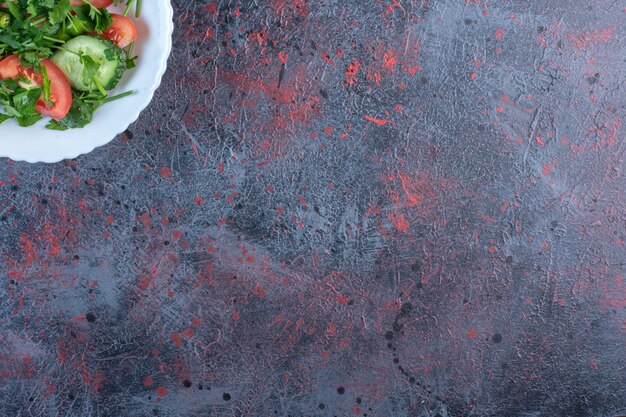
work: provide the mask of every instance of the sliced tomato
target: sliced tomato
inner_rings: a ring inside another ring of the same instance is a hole
[[[65,117],[69,111],[72,104],[72,93],[69,81],[65,75],[58,66],[46,58],[41,64],[46,68],[47,75],[50,82],[50,100],[53,104],[50,106],[41,98],[37,103],[35,109],[39,114],[56,119],[61,119]]]
[[[0,79],[17,78],[20,73],[21,66],[19,62],[19,57],[16,55],[12,55],[7,57],[0,61]]]
[[[112,23],[102,34],[103,37],[112,41],[117,44],[121,48],[125,48],[138,38],[138,33],[135,25],[131,19],[125,16],[119,14],[111,13]]]
[[[113,4],[114,0],[88,0],[92,5],[98,8],[106,8]],[[82,0],[71,0],[70,3],[71,6],[79,6],[85,4]]]
[[[48,105],[43,98],[43,94],[36,104],[35,109],[39,114],[56,119],[62,119],[68,113],[72,103],[72,95],[70,83],[64,73],[53,63],[46,59],[40,63],[46,68],[46,72],[50,83],[50,99],[52,105]],[[17,55],[12,55],[0,61],[0,79],[17,78],[20,76],[27,78],[37,85],[43,85],[43,80],[41,73],[37,73],[31,68],[25,68],[21,66]]]
[[[16,79],[19,77],[23,78],[17,82],[24,88],[31,88],[42,84],[41,78],[41,74],[36,73],[32,68],[23,68],[20,63],[18,55],[11,55],[0,62],[0,79],[6,79],[11,78]]]

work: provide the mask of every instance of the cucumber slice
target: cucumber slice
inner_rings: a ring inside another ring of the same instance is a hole
[[[70,40],[63,45],[61,49],[50,58],[65,74],[73,88],[80,91],[94,91],[99,88],[93,80],[108,90],[115,87],[126,69],[126,53],[112,42],[101,38],[92,36],[82,35]]]
[[[4,29],[4,28],[8,27],[11,22],[11,15],[8,13],[4,11],[0,10],[0,29]]]

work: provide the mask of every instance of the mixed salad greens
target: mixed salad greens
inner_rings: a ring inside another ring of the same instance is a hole
[[[44,117],[52,118],[45,127],[55,130],[83,127],[92,121],[94,112],[103,104],[130,95],[132,90],[113,96],[108,94],[118,83],[125,71],[134,67],[136,57],[132,53],[134,42],[138,36],[134,22],[127,16],[135,3],[135,17],[140,16],[141,0],[9,0],[4,3],[0,0],[0,123],[10,119],[16,119],[20,126],[29,127]],[[107,8],[122,3],[126,5],[124,14],[110,13]]]

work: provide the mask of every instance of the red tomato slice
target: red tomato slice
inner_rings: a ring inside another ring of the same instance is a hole
[[[88,0],[92,5],[98,8],[106,8],[110,6],[113,2],[115,0]],[[79,6],[85,4],[82,0],[71,0],[70,3],[71,6]]]
[[[72,103],[72,95],[70,83],[64,73],[53,63],[46,59],[41,62],[46,69],[50,85],[50,100],[53,106],[48,106],[43,98],[43,94],[36,104],[35,109],[39,114],[56,119],[62,119],[68,113]],[[43,83],[41,74],[36,72],[31,68],[23,68],[20,64],[18,55],[12,55],[0,61],[0,79],[15,78],[22,76],[32,80],[33,83],[40,85]]]
[[[41,78],[41,74],[36,73],[32,68],[23,68],[20,63],[18,55],[11,55],[0,62],[0,79],[14,78],[15,80],[19,76],[30,80],[30,84],[39,85],[42,83]],[[29,83],[20,81],[20,83],[27,89]]]
[[[54,104],[49,107],[42,97],[36,104],[35,110],[42,115],[56,119],[63,119],[69,111],[72,104],[72,93],[70,84],[67,78],[60,68],[46,58],[42,63],[46,70],[50,84],[50,100]]]
[[[122,15],[111,13],[112,23],[102,34],[103,37],[112,41],[117,44],[121,48],[125,48],[138,38],[138,33],[135,25],[131,19]]]
[[[0,79],[17,78],[20,72],[21,66],[19,62],[19,57],[16,55],[12,55],[0,61]]]

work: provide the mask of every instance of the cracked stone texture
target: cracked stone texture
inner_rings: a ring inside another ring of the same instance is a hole
[[[153,102],[134,125],[108,145],[78,159],[51,165],[0,162],[0,415],[26,417],[330,416],[413,417],[501,416],[613,417],[626,414],[626,180],[624,176],[626,49],[626,2],[610,0],[550,1],[460,0],[174,0],[176,29],[169,69]]]

